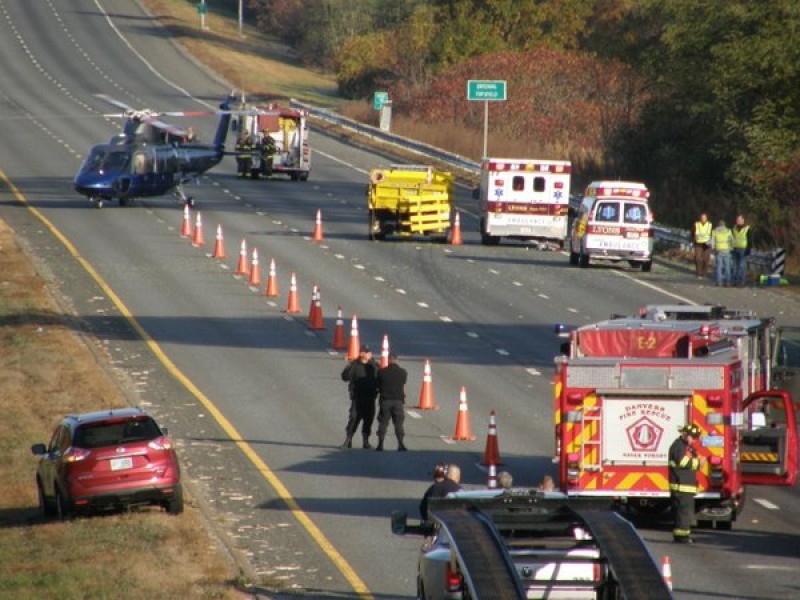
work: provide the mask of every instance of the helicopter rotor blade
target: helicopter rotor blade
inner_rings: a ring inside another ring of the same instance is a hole
[[[131,113],[136,112],[133,108],[126,104],[112,97],[105,94],[95,94],[95,96],[101,99],[126,111]]]

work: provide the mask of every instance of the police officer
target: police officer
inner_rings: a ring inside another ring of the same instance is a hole
[[[260,145],[260,149],[262,160],[262,169],[266,177],[271,177],[273,170],[273,162],[276,151],[276,146],[275,141],[272,137],[268,128],[264,127],[262,131],[262,137]]]
[[[693,234],[694,238],[694,246],[696,273],[697,279],[702,279],[706,277],[708,271],[710,260],[710,248],[712,229],[712,225],[708,220],[707,213],[702,213],[699,218],[694,224]]]
[[[701,435],[700,428],[694,424],[688,424],[679,429],[680,435],[671,445],[668,454],[670,492],[674,519],[673,540],[677,543],[693,543],[691,535],[691,527],[694,519],[695,509],[694,499],[697,492],[697,471],[705,465],[705,457],[698,457],[694,445]]]
[[[252,164],[252,156],[247,154],[236,154],[238,177],[245,177],[250,173]],[[237,142],[235,149],[237,153],[252,153],[253,147],[249,132],[243,131]]]
[[[348,388],[351,401],[348,422],[346,428],[346,438],[340,449],[352,448],[352,439],[360,423],[362,423],[363,448],[371,448],[369,441],[375,414],[375,402],[378,391],[377,375],[378,367],[374,360],[370,349],[366,344],[360,347],[359,357],[349,363],[341,373],[342,380],[349,383]]]
[[[461,490],[460,481],[460,468],[456,465],[437,464],[434,470],[434,483],[430,485],[424,494],[419,507],[422,522],[429,522],[428,506],[430,498],[444,498],[450,493]]]
[[[730,229],[728,229],[724,220],[720,220],[717,227],[713,230],[711,244],[715,254],[715,278],[717,286],[723,286],[727,287],[731,281],[731,251],[733,244],[733,237]]]
[[[404,403],[405,395],[404,388],[407,381],[407,371],[398,365],[396,354],[390,353],[388,357],[388,365],[378,372],[379,404],[379,413],[378,444],[375,451],[382,451],[384,447],[384,439],[391,419],[398,442],[398,451],[406,451],[407,449],[403,442],[404,438]]]
[[[732,231],[733,240],[732,261],[732,284],[736,286],[745,286],[747,274],[746,258],[750,253],[750,226],[745,224],[744,216],[740,214],[736,217],[736,221]]]

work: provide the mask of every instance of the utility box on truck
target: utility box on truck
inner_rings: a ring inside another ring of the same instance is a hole
[[[442,241],[446,240],[449,232],[453,193],[453,176],[448,172],[437,171],[432,166],[414,165],[392,165],[388,168],[371,170],[367,192],[369,215],[369,237],[374,240],[384,240],[388,235],[411,236],[426,236]]]

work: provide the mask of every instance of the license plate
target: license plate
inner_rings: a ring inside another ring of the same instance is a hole
[[[133,461],[131,457],[121,458],[111,459],[110,464],[112,471],[117,471],[122,470],[129,469],[133,467]]]
[[[629,239],[639,239],[640,237],[640,233],[638,232],[632,232],[628,231],[630,232],[626,232],[626,238]]]

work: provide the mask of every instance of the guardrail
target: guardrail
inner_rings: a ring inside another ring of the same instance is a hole
[[[411,151],[426,157],[433,158],[453,167],[467,171],[477,176],[480,170],[480,164],[462,156],[401,136],[387,132],[376,127],[364,124],[329,111],[306,104],[293,99],[290,102],[291,106],[305,110],[312,116],[353,131],[370,138]],[[654,223],[653,229],[656,239],[663,243],[680,246],[689,252],[693,247],[691,233],[687,230],[683,230]],[[781,261],[780,271],[776,271],[776,256],[781,255],[781,248],[770,252],[752,252],[747,258],[748,267],[762,274],[783,273]]]

